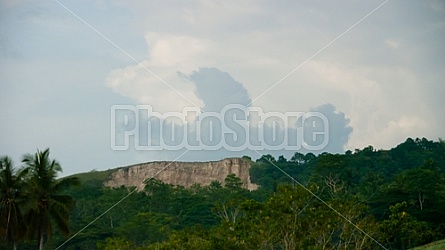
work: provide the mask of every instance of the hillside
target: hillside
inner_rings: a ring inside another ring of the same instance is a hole
[[[421,246],[413,248],[411,249],[414,250],[441,250],[445,249],[445,239],[443,240],[437,241]]]
[[[116,171],[116,169],[107,169],[109,170],[105,170],[99,171],[95,170],[88,172],[80,173],[69,176],[70,177],[75,177],[79,178],[82,183],[86,184],[103,183],[108,177],[112,172]]]
[[[216,181],[224,185],[227,175],[234,174],[239,177],[242,183],[242,187],[251,190],[255,190],[259,187],[251,182],[249,173],[252,163],[249,159],[241,158],[227,158],[219,161],[199,162],[181,162],[161,161],[141,163],[102,171],[93,171],[75,174],[71,177],[78,177],[82,183],[89,185],[98,185],[108,187],[118,187],[122,186],[129,187],[139,187],[144,181],[153,177],[167,184],[184,186],[185,187],[190,187],[194,184],[198,184],[202,186],[206,186],[210,185],[212,181]]]
[[[341,243],[343,249],[405,249],[428,250],[445,249],[445,153],[445,142],[410,138],[390,150],[377,150],[370,146],[341,154],[323,153],[319,155],[297,152],[289,159],[264,155],[254,162],[247,158],[232,158],[211,162],[150,162],[101,171],[76,174],[83,184],[62,191],[76,201],[70,215],[70,236],[75,235],[63,248],[72,250],[79,249],[300,249],[338,248]],[[46,243],[48,249],[55,249],[67,239],[56,230],[54,237]],[[18,249],[34,249],[35,242],[21,241]],[[131,187],[138,186],[148,179],[143,192],[135,192]],[[0,249],[13,249],[12,244],[7,245],[0,243]],[[258,188],[248,188],[256,184]]]

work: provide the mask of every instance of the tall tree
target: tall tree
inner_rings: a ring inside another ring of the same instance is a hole
[[[29,154],[24,156],[23,161],[29,169],[30,174],[29,179],[29,193],[27,217],[29,231],[29,236],[33,238],[37,235],[40,250],[43,249],[44,240],[52,235],[53,231],[53,223],[66,237],[69,232],[68,222],[70,211],[74,205],[74,201],[71,196],[62,194],[63,190],[68,187],[79,184],[79,180],[75,177],[70,177],[57,180],[57,174],[63,170],[57,161],[49,159],[49,149],[42,151],[38,151],[33,155]]]
[[[16,171],[10,158],[6,156],[0,158],[0,235],[5,238],[9,242],[13,242],[14,246],[16,250],[17,242],[23,236],[22,232],[26,231],[23,223],[22,212],[20,208],[20,204],[23,200],[24,181],[24,177],[27,173],[26,169],[21,169]]]
[[[380,224],[381,238],[382,242],[391,247],[391,249],[407,249],[430,242],[433,234],[434,234],[425,221],[418,221],[407,212],[408,204],[405,202],[401,202],[389,207],[390,213],[389,218]]]

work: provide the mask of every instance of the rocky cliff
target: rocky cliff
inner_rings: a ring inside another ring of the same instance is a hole
[[[208,185],[213,181],[218,181],[224,185],[224,180],[228,174],[234,174],[242,180],[244,188],[251,190],[257,189],[257,185],[250,182],[249,170],[250,168],[250,161],[242,158],[228,158],[220,161],[206,162],[167,162],[169,161],[143,163],[119,168],[115,171],[111,173],[103,185],[109,187],[130,186],[134,186],[138,187],[142,184],[144,180],[151,178],[157,179],[169,184],[187,187],[197,183],[203,186]]]

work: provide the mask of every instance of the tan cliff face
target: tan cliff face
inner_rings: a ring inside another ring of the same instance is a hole
[[[217,181],[224,185],[224,180],[228,174],[234,174],[241,179],[244,188],[251,190],[257,189],[257,185],[250,182],[249,170],[251,166],[249,160],[240,158],[228,158],[220,161],[206,162],[167,162],[169,161],[143,163],[119,168],[111,174],[103,184],[107,187],[133,186],[138,187],[147,179],[152,178],[160,180],[168,184],[184,186],[189,187],[196,183],[202,186],[207,186],[213,181]]]

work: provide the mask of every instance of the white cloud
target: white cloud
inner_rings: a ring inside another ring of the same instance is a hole
[[[424,132],[418,132],[420,131],[424,131],[429,128],[428,124],[424,120],[419,117],[413,116],[409,117],[407,116],[403,116],[396,120],[391,120],[384,125],[383,129],[376,129],[368,134],[372,137],[376,137],[379,141],[378,144],[380,148],[386,148],[386,149],[394,147],[395,142],[400,143],[406,140],[406,138],[411,137],[413,138],[426,136]],[[435,137],[431,139],[436,139]],[[368,143],[371,145],[373,143]]]
[[[179,6],[169,15],[170,19],[157,18],[155,11],[143,18],[142,27],[148,32],[145,36],[149,50],[149,59],[143,63],[170,82],[185,81],[176,77],[176,72],[189,73],[202,67],[214,67],[227,72],[245,86],[255,105],[271,111],[305,111],[325,103],[332,103],[351,120],[350,125],[355,128],[348,146],[360,148],[369,144],[380,145],[389,145],[380,141],[382,137],[397,144],[400,137],[408,136],[417,130],[421,134],[436,126],[432,123],[396,130],[392,122],[401,125],[400,121],[409,117],[414,120],[427,119],[428,104],[422,82],[410,67],[413,59],[407,51],[401,51],[401,45],[409,34],[397,33],[390,29],[386,32],[381,32],[375,22],[388,6],[372,15],[313,59],[258,99],[267,89],[285,76],[349,26],[343,26],[348,23],[353,24],[356,16],[345,13],[322,10],[305,14],[299,11],[293,12],[283,6],[264,6],[260,4],[246,3],[234,12],[232,4],[221,4],[197,2],[188,6]],[[123,88],[116,90],[141,102],[152,103],[160,103],[165,107],[177,109],[188,104],[178,95],[158,82],[156,84],[138,71],[133,71],[135,76],[121,77],[130,72],[128,68],[122,72],[115,71],[114,79],[121,79],[118,84]],[[202,103],[194,93],[194,86],[189,82],[181,82],[187,97],[197,103],[202,107]],[[337,28],[332,22],[343,15],[340,28],[334,32],[324,27]],[[166,104],[161,99],[165,96],[176,98],[174,103]],[[148,89],[155,86],[157,91],[152,95],[148,94]],[[162,26],[166,31],[158,32],[156,23]],[[317,19],[323,14],[332,16],[321,20]],[[417,103],[412,101],[407,96],[416,96]],[[131,83],[123,83],[131,79]],[[232,26],[236,22],[239,26]]]
[[[169,34],[164,34],[149,32],[145,37],[146,40],[149,47],[149,56],[150,58],[148,67],[164,67],[169,68],[173,73],[175,69],[180,69],[187,72],[195,70],[197,66],[196,62],[207,63],[200,60],[210,48],[210,42],[190,36],[175,35]]]
[[[308,93],[314,93],[307,99],[315,97],[320,101],[333,102],[339,110],[346,113],[354,130],[348,145],[349,149],[360,148],[370,145],[387,148],[405,140],[403,138],[429,135],[437,126],[437,121],[430,119],[433,115],[428,104],[428,98],[422,85],[422,80],[407,69],[399,67],[387,67],[360,65],[353,66],[339,62],[332,63],[320,60],[312,60],[305,67],[305,71],[300,75],[300,80],[309,83],[303,86]]]
[[[206,59],[206,53],[211,45],[209,41],[189,36],[150,32],[144,35],[149,49],[148,58],[138,65],[129,66],[125,68],[113,70],[107,78],[107,86],[111,87],[114,91],[124,96],[132,98],[141,104],[151,105],[156,112],[181,111],[184,107],[194,106],[202,108],[204,103],[196,96],[195,92],[196,86],[192,82],[185,78],[180,76],[179,72],[190,73],[199,67],[201,63],[209,65],[209,60]]]
[[[193,106],[202,107],[202,103],[197,97],[195,93],[195,86],[189,81],[178,76],[175,72],[165,68],[159,67],[150,67],[151,63],[143,60],[142,65],[130,66],[123,69],[117,69],[111,72],[107,78],[107,85],[112,88],[115,92],[135,100],[140,104],[151,105],[155,111],[159,112],[180,111],[185,107]],[[146,69],[150,69],[154,74],[151,73]]]

